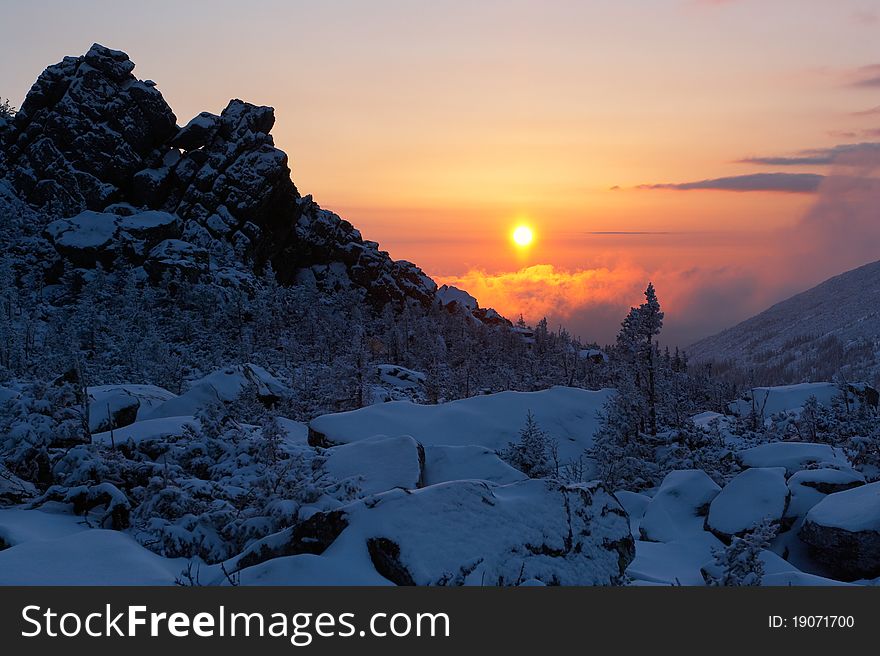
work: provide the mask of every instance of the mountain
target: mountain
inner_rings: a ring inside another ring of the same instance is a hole
[[[81,267],[118,264],[140,266],[158,277],[170,268],[197,277],[213,260],[245,265],[258,273],[271,266],[281,284],[301,282],[331,291],[358,289],[377,307],[391,301],[415,300],[425,306],[433,304],[436,284],[413,263],[392,260],[375,242],[366,241],[350,223],[319,207],[310,196],[302,196],[291,179],[287,154],[275,147],[270,132],[275,120],[274,109],[233,99],[219,115],[203,112],[181,127],[153,81],[138,80],[132,73],[135,66],[126,53],[95,44],[81,57],[66,57],[40,74],[14,118],[0,121],[0,201],[5,219],[22,216],[21,201],[29,205],[29,222],[38,221],[58,255],[46,268],[60,274],[65,259]]]
[[[876,385],[880,376],[878,357],[880,344],[880,260],[833,277],[815,287],[776,304],[763,312],[729,329],[695,343],[687,351],[693,362],[716,362],[719,371],[734,370],[760,384],[792,383],[830,379],[838,373],[850,380],[864,380]]]

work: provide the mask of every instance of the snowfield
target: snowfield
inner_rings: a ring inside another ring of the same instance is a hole
[[[594,391],[573,388],[555,387],[551,389],[535,392],[505,392],[469,398],[436,405],[423,405],[402,401],[371,406],[350,412],[327,415],[314,419],[310,424],[311,431],[329,444],[346,444],[379,435],[409,435],[425,446],[480,446],[499,452],[515,439],[523,425],[528,411],[532,412],[538,424],[558,443],[560,457],[567,459],[575,458],[592,446],[600,412],[608,398],[614,393],[610,390]]]
[[[779,534],[756,552],[764,585],[842,585],[873,569],[875,557],[862,553],[880,539],[880,483],[867,484],[842,450],[824,443],[772,442],[740,449],[729,456],[741,472],[720,484],[699,468],[668,473],[659,486],[638,492],[624,489],[612,493],[597,482],[568,485],[548,479],[532,479],[503,460],[503,452],[518,438],[528,411],[565,459],[580,458],[593,444],[603,406],[615,392],[556,387],[536,393],[505,392],[434,405],[394,401],[316,418],[308,425],[280,417],[274,426],[239,426],[248,440],[273,435],[284,458],[307,454],[316,481],[327,480],[319,495],[299,507],[291,501],[272,501],[270,513],[300,512],[300,523],[245,543],[241,552],[221,562],[156,554],[145,546],[152,538],[137,527],[107,531],[108,518],[118,493],[113,486],[84,487],[37,503],[24,502],[0,508],[0,584],[271,585],[593,585],[627,583],[634,585],[703,585],[724,575],[718,559],[762,520],[771,521]],[[160,462],[216,448],[195,440],[211,417],[203,412],[213,404],[238,402],[247,387],[268,398],[284,393],[283,384],[261,367],[246,365],[222,369],[195,382],[180,396],[154,386],[116,385],[89,387],[95,422],[132,422],[91,436],[94,445],[139,450]],[[780,413],[803,407],[808,397],[828,386],[759,389]],[[224,495],[242,500],[261,471],[240,456],[225,479]],[[218,539],[194,517],[179,524],[153,524],[175,540]],[[715,412],[694,417],[707,430],[730,430],[732,419]],[[858,555],[859,570],[840,568],[828,554],[844,548]],[[420,385],[418,372],[383,365],[382,375]],[[190,493],[217,495],[216,483],[188,482]],[[97,499],[78,511],[69,499]]]

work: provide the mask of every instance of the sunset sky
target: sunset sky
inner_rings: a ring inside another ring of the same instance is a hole
[[[83,54],[94,41],[126,51],[136,63],[135,75],[155,81],[183,125],[201,110],[219,112],[232,97],[276,107],[275,143],[290,154],[294,183],[398,258],[414,261],[439,282],[455,283],[511,317],[523,312],[532,322],[545,314],[585,338],[606,342],[650,278],[668,314],[664,341],[684,346],[833,275],[880,257],[880,5],[874,0],[659,0],[489,2],[415,1],[213,2],[145,2],[136,7],[109,2],[27,2],[5,10],[13,19],[0,26],[0,94],[18,106],[41,69],[65,55]],[[519,222],[530,225],[536,236],[530,248],[516,248],[509,235]]]

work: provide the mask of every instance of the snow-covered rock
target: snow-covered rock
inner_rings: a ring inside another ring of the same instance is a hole
[[[827,444],[795,442],[773,442],[740,451],[737,456],[743,467],[785,467],[788,476],[809,466],[819,466],[844,469],[850,469],[851,465],[842,449],[835,448]]]
[[[785,469],[781,467],[774,468],[753,468],[745,470],[732,479],[711,502],[705,526],[713,532],[726,538],[746,532],[765,519],[776,521],[782,520],[788,502],[789,490],[786,484]]]
[[[135,422],[140,408],[140,400],[135,396],[122,389],[97,393],[90,390],[89,395],[92,400],[89,405],[89,428],[92,433],[108,431],[112,429],[124,427]]]
[[[849,580],[880,577],[880,481],[828,495],[809,510],[799,533],[801,539],[810,546],[811,554],[837,578]]]
[[[96,444],[109,445],[114,444],[119,445],[131,441],[135,443],[164,440],[170,437],[178,437],[183,435],[184,428],[187,424],[198,425],[197,420],[192,416],[179,416],[177,417],[162,417],[140,421],[116,430],[92,434],[92,442]]]
[[[122,394],[135,398],[138,402],[138,418],[142,418],[155,407],[175,397],[175,394],[163,388],[154,385],[140,384],[116,384],[114,385],[107,385],[91,386],[86,389],[91,404],[100,405],[102,400],[115,395]]]
[[[640,523],[641,538],[648,541],[667,542],[679,540],[703,531],[709,505],[722,489],[702,470],[680,470],[671,472],[665,477],[660,487],[648,506]]]
[[[24,480],[14,474],[0,464],[0,503],[19,503],[26,499],[36,496],[37,492],[37,488],[29,481]]]
[[[503,461],[493,450],[480,446],[449,446],[436,445],[424,447],[425,457],[424,484],[428,485],[457,480],[481,480],[501,485],[508,484],[528,479],[526,475]]]
[[[638,539],[640,536],[640,525],[647,507],[651,501],[651,497],[645,494],[624,490],[617,490],[614,494],[625,510],[629,518],[631,532],[634,538]]]
[[[388,437],[384,436],[377,436],[361,441],[330,448],[323,452],[326,459],[324,469],[339,482],[349,482],[356,486],[360,494],[364,496],[384,492],[395,488],[414,489],[423,486],[423,472],[425,457],[423,448],[412,438],[408,436]]]
[[[714,550],[723,548],[722,542],[710,533],[703,531],[683,540],[663,543],[643,541],[636,541],[636,556],[627,569],[627,575],[636,580],[669,585],[701,586],[706,584],[700,570],[706,562],[712,559]]]
[[[276,378],[260,366],[252,364],[243,364],[223,368],[193,382],[188,391],[157,406],[143,416],[144,419],[151,419],[192,415],[199,409],[211,404],[234,402],[248,386],[253,386],[258,399],[266,405],[274,405],[287,393],[286,387]]]
[[[814,396],[820,404],[830,406],[833,398],[839,394],[838,386],[834,383],[818,382],[820,383],[803,383],[790,385],[767,387],[757,387],[744,394],[745,398],[732,402],[729,406],[730,411],[734,414],[744,417],[750,415],[754,409],[755,413],[766,418],[781,412],[790,412],[799,413],[809,398]]]
[[[443,284],[437,291],[436,297],[439,304],[443,306],[450,306],[451,308],[460,307],[465,308],[472,311],[478,309],[479,305],[476,298],[469,294],[465,291],[453,286]]]
[[[792,496],[786,513],[786,517],[804,517],[811,508],[828,495],[864,485],[866,480],[863,475],[854,470],[845,470],[824,468],[799,471],[791,476],[787,482]]]
[[[334,547],[351,552],[349,558],[358,559],[367,554],[378,573],[396,584],[439,585],[516,585],[528,579],[565,585],[604,585],[618,583],[635,552],[625,512],[616,499],[597,483],[567,486],[550,481],[530,480],[496,488],[482,482],[462,481],[429,486],[415,491],[395,490],[344,506],[338,511],[317,514],[298,527],[285,532],[246,552],[237,564],[250,567],[276,556],[328,552]]]
[[[425,446],[442,445],[458,446],[479,445],[500,452],[516,439],[526,419],[526,412],[530,410],[541,429],[558,442],[560,458],[565,461],[577,458],[591,445],[598,426],[597,415],[613,391],[608,390],[594,391],[563,387],[554,387],[540,392],[506,392],[469,398],[436,405],[422,405],[401,401],[371,406],[353,411],[320,416],[310,422],[310,441],[313,445],[324,446],[353,442],[377,435],[409,435]]]

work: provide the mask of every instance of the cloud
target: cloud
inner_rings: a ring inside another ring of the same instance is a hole
[[[851,75],[851,79],[850,86],[868,88],[875,88],[880,87],[880,64],[875,64],[857,68]]]
[[[823,149],[811,149],[800,151],[796,156],[774,156],[750,157],[737,160],[738,163],[759,164],[763,165],[778,166],[825,165],[830,165],[836,163],[844,155],[855,152],[867,151],[880,152],[880,143],[871,142],[852,144],[843,144]],[[876,133],[876,131],[865,131],[869,133]]]
[[[479,269],[473,269],[460,276],[441,277],[436,282],[452,285],[465,290],[479,300],[481,306],[492,307],[511,317],[521,313],[532,321],[547,315],[568,320],[577,312],[590,308],[615,308],[618,317],[620,308],[630,307],[627,303],[635,302],[647,279],[647,272],[640,267],[623,264],[607,267],[590,268],[571,271],[558,268],[551,264],[538,264],[515,271],[490,273]]]
[[[830,276],[880,258],[880,221],[877,216],[880,205],[880,149],[853,151],[840,156],[819,190],[816,201],[794,230],[787,250],[793,268],[800,268],[804,262],[809,261],[812,275]]]
[[[761,191],[766,192],[801,193],[811,193],[816,191],[822,181],[823,176],[815,174],[799,173],[757,173],[752,174],[717,178],[691,182],[679,183],[644,184],[637,187],[638,189],[659,190],[719,190],[741,192]]]
[[[862,25],[874,25],[880,21],[880,14],[871,10],[856,10],[851,14],[853,22]]]
[[[854,116],[867,116],[880,115],[880,105],[872,108],[865,110],[854,112],[853,113]]]

